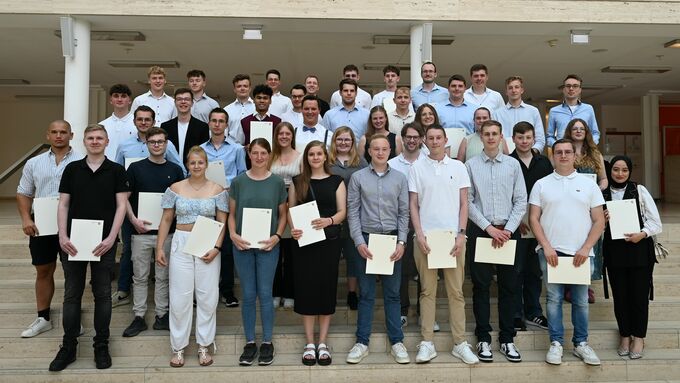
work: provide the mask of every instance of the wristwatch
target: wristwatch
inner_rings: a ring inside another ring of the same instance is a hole
[[[404,241],[400,240],[399,241],[398,239],[397,244],[403,245],[402,246],[406,247],[406,243]]]

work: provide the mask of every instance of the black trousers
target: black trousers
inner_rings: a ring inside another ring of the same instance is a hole
[[[112,309],[111,296],[111,272],[115,264],[115,258],[117,242],[112,247],[106,254],[102,255],[99,262],[71,261],[68,254],[61,252],[60,257],[64,273],[65,287],[63,305],[63,327],[64,331],[63,342],[64,347],[75,347],[80,332],[81,320],[81,311],[82,297],[86,283],[87,267],[89,263],[91,274],[91,286],[94,298],[94,327],[95,331],[94,346],[101,345],[108,345]]]
[[[470,263],[470,271],[473,284],[473,311],[476,322],[475,334],[480,342],[491,342],[490,307],[490,288],[494,271],[496,271],[498,286],[499,337],[500,343],[511,343],[516,333],[514,326],[514,317],[516,310],[515,297],[518,281],[515,265],[497,265],[475,262],[476,241],[477,237],[491,237],[475,224],[471,224],[467,246],[472,259]],[[519,239],[520,235],[518,230],[512,235],[512,239]]]
[[[619,268],[611,267],[607,267],[607,270],[613,298],[615,315],[621,336],[626,337],[633,336],[642,338],[646,337],[648,323],[649,291],[649,268],[645,266],[643,267],[625,267]]]
[[[283,238],[280,242],[280,249],[279,258],[274,278],[273,287],[273,297],[294,298],[294,293],[293,250],[293,243],[294,239],[290,238]]]
[[[234,269],[233,246],[228,229],[225,224],[226,231],[222,245],[221,256],[221,264],[219,284],[219,292],[222,297],[234,296]]]

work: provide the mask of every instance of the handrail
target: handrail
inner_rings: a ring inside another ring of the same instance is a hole
[[[0,184],[4,183],[8,179],[17,171],[24,166],[27,161],[31,158],[44,150],[50,148],[50,144],[42,143],[35,146],[22,156],[0,175]]]

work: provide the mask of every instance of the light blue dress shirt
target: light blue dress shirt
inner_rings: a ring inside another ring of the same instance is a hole
[[[211,140],[199,145],[205,150],[208,157],[208,162],[223,161],[227,184],[230,185],[233,179],[238,175],[246,171],[245,152],[244,147],[237,143],[230,143],[227,139],[219,148],[215,147]]]
[[[324,116],[321,124],[333,133],[338,128],[342,126],[347,126],[353,131],[357,142],[366,134],[369,115],[369,111],[366,109],[354,106],[350,111],[343,106],[339,106],[329,110]]]
[[[440,124],[445,128],[465,128],[468,134],[471,134],[475,132],[474,119],[474,112],[480,106],[464,100],[462,104],[458,106],[454,106],[450,101],[436,105],[435,108],[437,112]]]
[[[532,146],[541,152],[545,145],[545,132],[542,118],[538,109],[531,105],[527,104],[522,101],[518,107],[514,107],[509,103],[492,112],[492,119],[501,123],[504,137],[512,139],[513,131],[513,127],[519,122],[523,121],[531,123],[534,127],[535,133],[535,144]]]
[[[146,142],[139,139],[138,134],[124,141],[119,146],[116,155],[115,162],[125,167],[125,158],[146,158],[150,156]],[[178,153],[173,143],[167,140],[167,147],[165,155],[166,159],[180,166],[186,176],[187,175],[185,166],[183,165]]]
[[[427,103],[433,105],[439,103],[443,103],[448,101],[449,95],[447,88],[441,86],[436,84],[432,90],[428,92],[423,89],[422,83],[420,86],[413,90],[411,92],[412,103],[415,111],[421,105]]]
[[[578,118],[583,119],[587,124],[591,131],[595,144],[599,144],[599,131],[593,107],[589,104],[583,103],[579,101],[573,112],[565,102],[550,109],[549,114],[547,133],[547,145],[552,146],[557,139],[563,138],[566,127],[571,120]]]

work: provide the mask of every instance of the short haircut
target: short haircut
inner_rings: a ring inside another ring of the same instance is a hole
[[[428,61],[424,62],[421,66],[421,73],[423,68],[426,65],[432,65],[434,68],[435,72],[437,72],[436,65],[431,61]]]
[[[413,121],[415,122],[406,123],[402,128],[400,133],[401,137],[406,137],[408,129],[412,129],[416,130],[420,138],[424,137],[425,133],[423,128],[421,124],[417,122]]]
[[[138,112],[147,112],[151,113],[151,116],[154,121],[155,121],[155,111],[150,107],[146,105],[141,105],[135,109],[133,116],[136,119]]]
[[[484,122],[483,122],[480,128],[480,132],[482,132],[483,133],[485,128],[487,127],[494,126],[498,127],[499,131],[499,132],[502,136],[502,124],[499,122],[495,120],[488,120]]]
[[[353,79],[343,78],[339,83],[339,90],[342,91],[344,85],[348,84],[353,86],[356,92],[358,90],[358,86],[357,82]]]
[[[470,71],[470,75],[474,74],[472,73],[477,71],[484,70],[488,75],[488,70],[486,66],[483,64],[475,64],[471,66]]]
[[[392,72],[396,74],[398,76],[400,76],[400,69],[397,67],[392,65],[388,65],[383,68],[383,75],[385,75],[390,72]]]
[[[447,137],[445,129],[438,123],[435,123],[428,127],[425,133],[426,134],[431,130],[439,130],[443,133],[444,137]]]
[[[281,75],[279,71],[275,69],[269,69],[266,73],[265,78],[268,78],[270,74],[274,74],[280,79],[281,79]]]
[[[525,121],[521,121],[514,125],[512,135],[514,136],[517,134],[524,134],[528,132],[532,132],[532,134],[535,134],[535,130],[534,126],[530,123]]]
[[[491,117],[491,112],[488,108],[481,106],[483,107],[479,107],[474,111],[473,116],[476,116],[477,112],[481,110],[482,111],[486,111],[488,114],[490,119]]]
[[[552,147],[553,153],[555,149],[555,147],[559,144],[570,144],[574,153],[576,150],[575,145],[573,141],[568,139],[563,138],[561,139],[556,140]]]
[[[508,76],[510,77],[506,78],[505,83],[506,87],[513,81],[519,81],[522,86],[523,86],[523,79],[521,76],[515,75],[513,76]]]
[[[237,74],[233,77],[232,82],[233,86],[234,85],[238,82],[245,80],[248,80],[250,83],[250,76],[247,74]]]
[[[163,135],[166,140],[168,135],[165,130],[159,127],[152,127],[147,130],[145,137],[147,140],[151,137],[155,135]]]
[[[227,111],[222,108],[218,107],[217,107],[213,109],[209,112],[209,114],[208,119],[210,120],[213,114],[224,114],[226,117],[227,123],[229,120],[229,116],[227,112]]]
[[[85,129],[83,134],[84,138],[89,133],[97,131],[103,131],[104,135],[108,138],[108,134],[104,126],[100,124],[89,124]]]
[[[398,94],[403,93],[409,96],[410,98],[410,89],[407,87],[398,87],[395,91],[395,98]]]
[[[59,119],[52,121],[48,126],[48,132],[49,130],[49,126],[50,126],[54,124],[59,124],[64,125],[69,131],[73,131],[72,130],[71,124],[67,121],[63,119]]]
[[[573,79],[578,81],[581,85],[583,81],[582,79],[579,75],[575,74],[569,74],[564,78],[563,83],[567,81],[569,79]]]
[[[382,134],[372,134],[368,139],[368,145],[370,149],[370,147],[372,142],[375,140],[383,139],[388,142],[388,147],[389,145],[389,141],[388,137]]]
[[[358,75],[359,74],[359,70],[357,66],[353,64],[347,64],[343,69],[343,75],[347,72],[355,71]]]
[[[302,90],[304,95],[308,94],[307,93],[306,87],[304,85],[300,84],[294,84],[291,89],[291,94],[292,92],[292,91],[297,89],[298,90]]]
[[[158,66],[152,66],[148,69],[147,76],[148,77],[152,76],[150,75],[159,74],[164,76],[162,77],[166,77],[166,75],[165,71],[162,67]]]
[[[263,94],[267,95],[271,98],[273,95],[273,90],[267,85],[263,84],[259,84],[254,87],[254,88],[252,92],[252,96],[254,97],[259,94]]]
[[[457,74],[453,74],[449,79],[447,83],[450,87],[451,82],[454,81],[459,81],[463,82],[464,86],[466,86],[466,82],[465,78],[461,75]]]
[[[199,69],[193,69],[188,72],[186,76],[187,78],[188,79],[192,77],[200,77],[205,80],[206,76],[204,71]]]
[[[186,93],[192,94],[192,102],[193,102],[193,94],[190,92],[192,91],[188,88],[177,88],[174,93],[174,98],[181,94],[186,94]]]
[[[309,74],[305,77],[305,81],[306,83],[307,79],[312,78],[316,79],[318,83],[319,79],[318,76],[314,74]]]
[[[319,99],[316,95],[308,94],[304,96],[302,101],[302,105],[304,105],[304,103],[308,101],[312,101],[316,102],[317,106],[317,108],[320,108]]]
[[[130,89],[127,85],[123,84],[115,84],[110,87],[109,92],[109,96],[111,96],[116,93],[121,94],[125,94],[129,96],[130,98],[132,95],[132,93]]]

